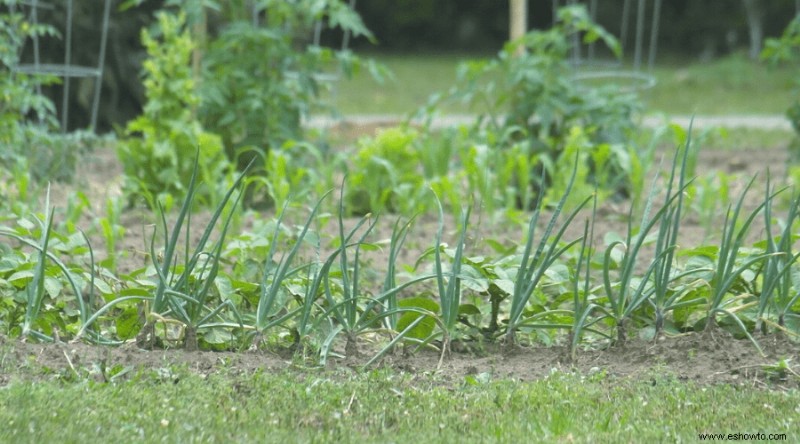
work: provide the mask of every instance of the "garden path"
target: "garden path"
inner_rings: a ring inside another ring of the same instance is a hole
[[[774,130],[791,130],[791,124],[784,115],[700,115],[694,117],[694,127],[699,128],[721,127],[732,128],[744,128]],[[402,115],[378,114],[357,114],[335,117],[318,115],[312,117],[305,123],[309,126],[319,128],[327,128],[342,123],[346,123],[358,126],[389,124],[403,121],[406,117]],[[687,128],[692,117],[687,115],[673,116],[651,114],[646,116],[642,120],[643,125],[647,127],[655,127],[668,121]],[[433,128],[443,128],[463,124],[469,124],[475,121],[476,116],[465,114],[451,114],[437,117],[432,122]]]

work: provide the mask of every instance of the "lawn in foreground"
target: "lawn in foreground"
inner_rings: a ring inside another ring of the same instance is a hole
[[[741,433],[786,434],[786,443],[800,440],[800,394],[796,391],[772,391],[745,386],[719,385],[698,386],[657,373],[635,379],[619,379],[599,373],[587,377],[557,372],[544,379],[526,382],[490,379],[486,374],[446,381],[430,375],[413,375],[386,370],[357,374],[346,372],[290,372],[243,374],[225,370],[205,376],[174,368],[144,370],[122,382],[65,381],[63,377],[29,382],[15,380],[0,389],[0,442],[89,442],[101,437],[106,442],[562,442],[698,442],[700,433]]]

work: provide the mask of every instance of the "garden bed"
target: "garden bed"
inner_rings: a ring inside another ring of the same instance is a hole
[[[800,381],[795,370],[800,359],[800,347],[795,339],[782,334],[754,335],[762,348],[763,355],[747,340],[733,338],[729,331],[711,329],[704,332],[635,337],[623,346],[608,347],[601,342],[584,344],[573,360],[562,336],[551,337],[555,345],[545,346],[533,339],[526,346],[508,349],[496,342],[475,340],[453,342],[453,354],[443,361],[438,351],[422,350],[411,353],[399,349],[383,357],[379,364],[410,373],[436,373],[444,381],[459,382],[482,375],[523,380],[541,378],[555,370],[585,373],[606,372],[612,375],[637,377],[649,375],[654,368],[697,383],[728,383],[780,388],[797,387]],[[3,384],[13,375],[24,378],[48,378],[55,374],[82,372],[102,379],[110,376],[99,369],[137,369],[158,368],[165,365],[184,365],[202,375],[224,366],[245,372],[288,369],[301,365],[292,349],[279,347],[233,352],[188,352],[178,348],[146,351],[139,349],[133,341],[118,347],[101,347],[78,343],[43,344],[5,339],[3,343]],[[700,151],[697,171],[708,175],[719,171],[734,179],[729,183],[732,199],[742,191],[750,177],[759,176],[744,210],[755,208],[762,200],[767,170],[778,183],[784,183],[788,155],[785,149],[772,148]],[[93,152],[82,162],[75,184],[52,187],[51,201],[65,202],[75,190],[81,190],[92,204],[103,203],[106,198],[120,195],[121,169],[112,150],[102,149]],[[150,211],[132,208],[124,211],[119,218],[127,233],[116,247],[119,273],[127,273],[148,265],[145,252],[156,220]],[[524,223],[511,223],[503,217],[477,214],[471,221],[465,255],[492,254],[483,240],[489,239],[512,245],[524,242]],[[434,215],[424,214],[416,219],[397,262],[410,267],[433,243],[439,221]],[[625,233],[629,201],[606,201],[599,207],[594,217],[595,246],[601,248],[607,233]],[[719,238],[718,224],[710,227],[706,221],[721,217],[721,212],[709,218],[696,211],[686,214],[680,228],[680,245],[704,245]],[[359,368],[380,350],[381,337],[368,334],[359,339],[360,357],[345,357],[344,343],[335,343],[326,364],[328,368]],[[364,253],[364,262],[375,276],[382,277],[388,259],[384,251]],[[394,216],[389,216],[376,226],[368,241],[376,242],[390,237]],[[192,214],[193,236],[198,237],[212,216],[207,210]],[[253,219],[274,219],[274,212],[260,213],[250,212],[239,229],[245,231],[252,227]],[[749,231],[750,242],[764,237],[764,222],[759,216]],[[104,238],[97,230],[89,230],[90,238],[101,261]],[[455,243],[456,220],[445,215],[446,238]],[[570,240],[580,236],[584,212],[567,232],[565,239]],[[338,234],[338,225],[333,222],[325,225],[322,239],[334,239]],[[87,210],[81,220],[88,225],[102,212],[102,206]],[[345,219],[347,230],[356,225],[359,218]],[[344,137],[353,139],[352,128],[345,128]],[[378,277],[372,283],[365,272],[367,285],[379,286]],[[306,212],[300,211],[293,215],[302,220]],[[639,271],[648,267],[645,255]],[[372,127],[360,131],[374,131]]]

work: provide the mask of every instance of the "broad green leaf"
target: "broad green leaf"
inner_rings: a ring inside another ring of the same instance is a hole
[[[716,259],[719,252],[719,247],[715,245],[710,245],[706,246],[701,246],[689,249],[683,250],[678,251],[678,257],[694,257],[698,256],[707,258],[712,259]]]
[[[231,343],[235,338],[231,333],[220,328],[213,328],[209,329],[204,329],[198,334],[201,336],[202,340],[209,344],[216,345],[226,345]]]
[[[33,270],[22,270],[16,272],[9,277],[7,281],[13,284],[18,288],[22,288],[27,282],[33,278],[34,274]]]
[[[136,336],[141,328],[137,306],[129,306],[120,313],[115,316],[115,321],[117,337],[121,340],[125,340],[130,339]]]
[[[217,276],[214,282],[220,297],[224,301],[230,301],[234,303],[234,305],[239,305],[242,301],[242,297],[237,292],[234,286],[229,277],[225,276]],[[258,286],[253,285],[254,289]]]
[[[63,286],[59,279],[47,276],[44,280],[44,286],[46,291],[50,297],[50,298],[55,299],[59,296],[63,288]]]
[[[481,313],[480,309],[476,305],[472,304],[461,304],[458,309],[459,315],[464,316],[480,315]]]
[[[94,285],[97,290],[102,294],[105,295],[111,294],[114,292],[113,291],[109,284],[105,281],[101,279],[95,279],[94,281]]]
[[[512,294],[514,290],[514,282],[509,279],[495,279],[490,282],[497,286],[501,290],[508,295]]]
[[[421,297],[413,297],[398,301],[399,308],[421,308],[430,311],[434,313],[438,313],[440,308],[438,303],[429,298]],[[436,323],[434,319],[426,315],[423,320],[407,334],[408,337],[416,339],[425,339],[433,333]],[[397,326],[397,331],[402,331],[418,318],[423,315],[413,312],[406,312],[398,319]]]

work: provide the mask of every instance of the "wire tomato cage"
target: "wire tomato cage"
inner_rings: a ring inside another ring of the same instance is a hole
[[[573,67],[572,79],[588,87],[615,87],[621,92],[636,92],[652,88],[657,83],[653,70],[658,47],[658,37],[662,0],[617,0],[609,2],[618,4],[619,8],[605,8],[603,17],[599,17],[598,0],[567,0],[565,5],[585,4],[592,20],[602,25],[619,40],[622,57],[618,58],[611,57],[594,43],[584,44],[577,33],[572,36],[572,46],[570,61]],[[562,2],[558,0],[552,0],[554,23],[556,19],[556,13]],[[618,14],[612,13],[619,10]]]

